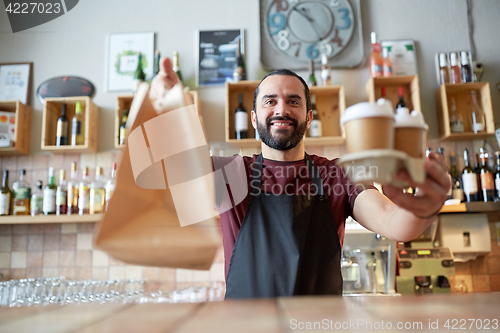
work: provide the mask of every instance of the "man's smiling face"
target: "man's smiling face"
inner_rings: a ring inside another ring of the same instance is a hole
[[[308,111],[306,105],[307,105],[304,86],[298,78],[288,75],[273,75],[266,78],[260,85],[258,94],[255,105],[256,109],[252,113],[252,122],[257,125],[257,129],[261,138],[262,142],[271,148],[279,150],[286,150],[294,148],[303,139],[305,132],[309,127],[312,119],[312,111]]]

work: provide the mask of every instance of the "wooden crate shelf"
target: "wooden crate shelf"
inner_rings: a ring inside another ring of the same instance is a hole
[[[226,83],[225,133],[225,141],[236,144],[242,148],[255,147],[260,147],[261,141],[255,139],[255,131],[251,124],[251,111],[253,108],[253,99],[254,93],[260,81],[243,81],[236,83]],[[316,96],[316,107],[320,115],[322,122],[323,137],[317,138],[312,138],[308,137],[306,132],[305,144],[321,146],[330,145],[341,145],[345,143],[345,138],[343,129],[340,125],[340,119],[344,112],[346,107],[345,102],[345,95],[343,86],[330,86],[326,87],[310,87],[310,94]],[[239,94],[243,93],[243,106],[247,110],[249,119],[248,120],[249,126],[248,139],[237,140],[234,128],[234,112],[239,104]]]
[[[5,216],[0,216],[0,224],[28,224],[51,223],[78,223],[97,222],[102,219],[103,214],[87,214],[82,216],[78,215],[62,215],[58,216],[54,215],[39,215],[35,216],[27,215]]]
[[[78,153],[97,152],[98,116],[98,107],[95,105],[90,97],[82,96],[77,97],[51,98],[45,98],[42,123],[42,137],[41,150],[56,153]],[[61,114],[62,104],[67,104],[67,117],[69,121],[69,138],[71,138],[71,121],[75,113],[75,108],[76,102],[82,103],[82,110],[84,122],[83,126],[84,130],[85,140],[83,145],[79,145],[73,146],[69,145],[63,146],[56,146],[56,130],[57,120]]]
[[[486,138],[495,134],[495,127],[491,99],[489,82],[477,82],[473,83],[453,84],[442,84],[435,93],[436,103],[438,115],[438,122],[440,138],[443,141],[474,140],[481,140]],[[473,89],[476,93],[478,102],[485,115],[486,127],[486,131],[475,134],[472,130],[471,122],[472,100],[471,92]],[[464,133],[451,133],[449,122],[449,111],[452,97],[455,99],[457,111],[462,115],[464,124]]]
[[[394,109],[399,101],[398,92],[398,87],[402,85],[404,92],[404,99],[410,111],[414,110],[421,112],[420,94],[418,76],[414,75],[415,76],[399,76],[370,78],[365,87],[369,102],[375,102],[382,97],[382,87],[386,87],[386,99],[391,100]]]
[[[0,148],[0,156],[17,155],[28,155],[30,151],[30,139],[32,116],[32,108],[18,101],[0,101],[0,111],[12,112],[16,114],[15,133],[15,147],[4,147]]]

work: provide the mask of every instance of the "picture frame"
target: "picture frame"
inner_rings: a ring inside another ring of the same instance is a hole
[[[382,48],[388,48],[388,55],[392,63],[394,76],[405,76],[418,75],[417,57],[416,48],[416,44],[414,40],[408,39],[404,39],[402,40],[384,40],[380,41]]]
[[[118,91],[132,91],[133,85],[133,75],[137,66],[137,55],[140,51],[142,55],[143,70],[146,75],[146,81],[153,79],[155,42],[154,44],[155,32],[137,32],[135,33],[114,33],[108,34],[108,39],[107,43],[108,47],[107,52],[106,88],[107,92]]]
[[[33,62],[17,62],[13,63],[0,63],[0,101],[18,100],[25,105],[30,105],[31,99]]]
[[[197,45],[198,55],[198,59],[196,69],[196,80],[197,86],[209,86],[225,84],[226,81],[233,82],[233,73],[236,62],[236,56],[235,56],[238,38],[241,40],[240,45],[240,51],[242,56],[244,56],[244,29],[231,29],[229,30],[202,30],[198,31],[198,41]]]

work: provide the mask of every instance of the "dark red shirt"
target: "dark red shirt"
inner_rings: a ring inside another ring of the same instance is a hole
[[[341,246],[343,245],[346,218],[352,216],[355,199],[363,189],[351,183],[343,169],[336,165],[337,159],[331,160],[315,155],[310,155],[319,171],[323,184],[324,193],[328,195],[330,205],[335,222]],[[290,162],[284,162],[264,159],[263,164],[261,191],[274,194],[305,195],[315,192],[306,164],[305,160]],[[249,195],[248,193],[245,199],[231,209],[220,214],[223,237],[223,243],[225,259],[225,272],[226,280],[233,248],[244,218],[249,202]],[[250,156],[243,157],[247,179],[248,190],[250,194],[250,184],[254,163],[259,155]],[[215,171],[219,169],[235,157],[220,157],[212,156]],[[231,195],[229,184],[227,187],[230,197]]]

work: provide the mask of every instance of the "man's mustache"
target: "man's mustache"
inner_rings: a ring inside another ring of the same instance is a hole
[[[268,129],[271,125],[271,122],[276,121],[290,121],[294,124],[292,125],[296,127],[298,126],[298,121],[295,119],[288,116],[283,116],[285,117],[279,116],[275,116],[271,117],[266,120],[266,125]]]

